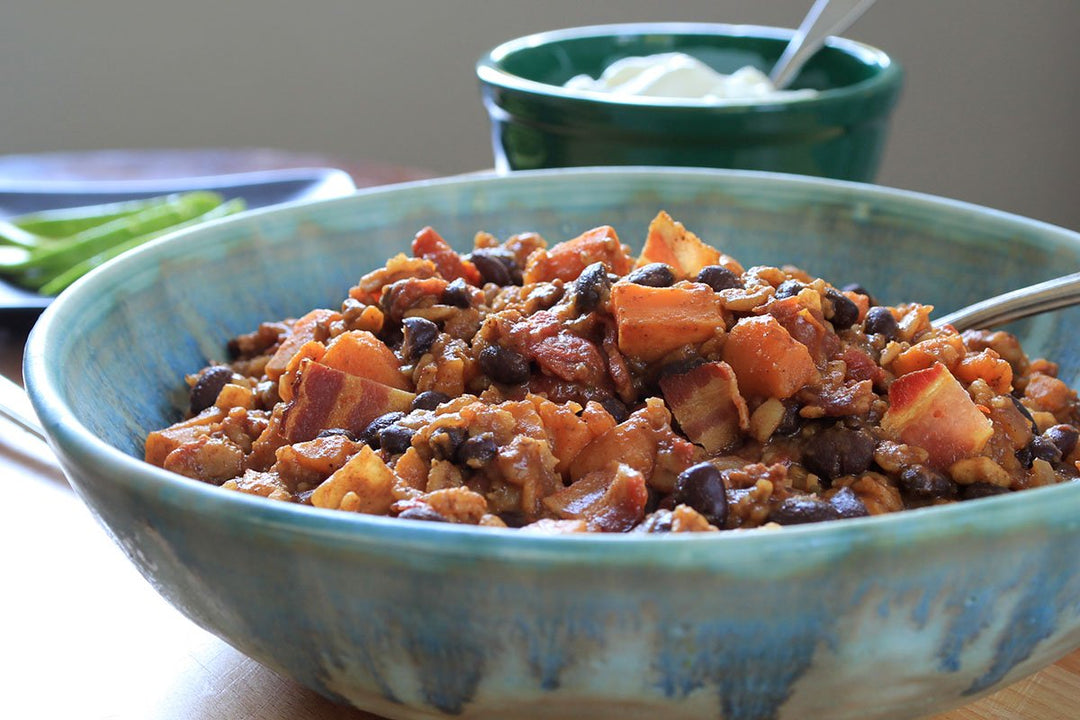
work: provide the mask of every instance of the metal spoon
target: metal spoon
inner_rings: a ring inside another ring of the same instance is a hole
[[[937,319],[933,323],[934,327],[952,326],[958,331],[974,328],[988,328],[1047,311],[1063,308],[1080,303],[1080,272],[1078,272],[1009,292],[978,302]],[[45,440],[45,432],[29,407],[26,394],[22,387],[0,374],[0,416],[7,418],[25,430]]]
[[[976,328],[989,328],[1036,314],[1066,307],[1080,303],[1080,272],[1078,272],[1009,292],[975,303],[933,321],[935,327],[951,325],[958,331]]]
[[[0,417],[4,417],[12,421],[18,426],[44,440],[46,439],[45,432],[29,404],[28,398],[23,388],[5,376],[0,374]]]
[[[824,43],[827,37],[842,32],[849,27],[873,4],[875,0],[817,0],[814,4],[770,73],[770,79],[777,89],[783,89],[789,85],[806,61],[810,59]]]

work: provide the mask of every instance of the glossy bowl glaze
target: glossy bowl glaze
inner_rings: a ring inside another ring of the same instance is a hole
[[[619,58],[677,51],[691,54],[725,74],[750,64],[767,73],[781,55],[794,31],[766,27],[685,23],[642,23],[572,28],[536,34],[504,43],[485,55],[476,65],[483,99],[490,118],[496,169],[513,170],[594,165],[649,165],[694,166],[774,171],[861,181],[874,179],[886,140],[889,120],[902,84],[901,67],[880,49],[833,37],[800,72],[792,87],[819,89],[817,97],[761,102],[733,102],[718,104],[653,98],[617,97],[607,93],[568,90],[560,86],[582,72],[597,78],[603,69]]]
[[[859,281],[888,303],[917,298],[949,311],[969,301],[1080,267],[1080,235],[1044,224],[956,202],[870,186],[792,176],[687,169],[627,168],[554,171],[428,182],[254,212],[170,236],[124,256],[79,281],[46,311],[28,343],[25,371],[32,400],[73,486],[145,577],[183,613],[269,667],[333,698],[389,717],[562,718],[911,718],[955,706],[1043,667],[1080,645],[1080,485],[1070,484],[899,514],[782,529],[687,536],[542,537],[497,530],[371,517],[272,502],[189,480],[141,462],[144,435],[181,417],[186,396],[182,376],[226,355],[225,340],[266,320],[298,315],[315,306],[336,307],[352,282],[407,245],[416,231],[428,223],[463,248],[481,228],[499,236],[535,229],[553,243],[605,222],[614,225],[625,242],[639,247],[649,221],[660,207],[746,264],[792,262],[838,283]],[[1075,386],[1080,370],[1077,310],[1039,317],[1016,328],[1031,352],[1059,360],[1063,378]]]

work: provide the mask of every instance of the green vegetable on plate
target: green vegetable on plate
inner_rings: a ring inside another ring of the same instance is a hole
[[[58,293],[91,269],[123,252],[168,232],[244,210],[243,200],[224,201],[220,194],[207,191],[192,191],[142,200],[36,213],[11,219],[7,234],[0,226],[0,274],[19,285],[48,295]]]

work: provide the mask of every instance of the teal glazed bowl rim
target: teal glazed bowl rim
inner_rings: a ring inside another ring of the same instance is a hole
[[[547,97],[573,103],[591,103],[661,112],[689,110],[722,114],[741,114],[750,110],[775,111],[790,108],[823,108],[850,102],[857,98],[889,94],[898,89],[903,77],[902,66],[882,50],[864,43],[839,37],[830,37],[824,45],[858,60],[867,67],[879,68],[870,77],[848,85],[818,90],[814,96],[799,95],[772,99],[736,99],[712,102],[690,99],[629,96],[603,92],[571,89],[526,78],[507,71],[503,66],[508,58],[522,51],[569,40],[655,35],[659,36],[746,37],[788,42],[795,34],[794,30],[776,27],[753,25],[673,22],[669,23],[635,23],[583,26],[541,32],[505,41],[487,53],[476,63],[476,73],[481,83],[534,97]]]
[[[231,492],[168,472],[105,442],[75,417],[64,398],[64,387],[77,381],[50,360],[78,324],[84,302],[104,292],[120,293],[133,268],[157,263],[181,245],[203,239],[207,244],[221,227],[272,221],[304,209],[319,209],[402,193],[437,193],[446,186],[481,186],[488,183],[534,183],[552,177],[618,174],[658,179],[701,176],[819,188],[834,197],[848,197],[871,203],[891,198],[913,205],[978,216],[1005,227],[1021,224],[1037,230],[1050,244],[1080,246],[1080,234],[1048,224],[954,200],[919,193],[852,182],[766,172],[693,168],[648,167],[558,169],[515,172],[507,176],[437,179],[371,189],[340,198],[295,203],[247,212],[163,237],[103,265],[77,282],[53,302],[34,327],[25,350],[24,371],[28,392],[51,444],[79,491],[78,468],[109,474],[114,482],[141,493],[150,490],[161,501],[196,515],[241,516],[259,525],[293,531],[315,540],[333,541],[335,546],[385,544],[422,551],[432,556],[515,558],[552,566],[603,563],[732,570],[758,577],[774,574],[769,561],[807,562],[832,560],[854,546],[887,547],[915,536],[921,541],[963,533],[993,535],[1050,517],[1080,517],[1080,484],[1072,483],[1025,490],[1020,493],[870,517],[768,530],[716,533],[551,536],[503,529],[409,521],[300,506]]]

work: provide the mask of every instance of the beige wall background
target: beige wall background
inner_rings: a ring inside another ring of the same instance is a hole
[[[382,161],[451,173],[485,168],[492,163],[489,136],[472,68],[476,58],[501,40],[544,29],[603,22],[668,20],[797,25],[812,0],[601,0],[397,0],[390,2],[315,0],[187,0],[167,3],[150,0],[6,0],[0,3],[0,154],[123,147],[258,146],[336,154],[350,159]],[[1080,230],[1079,68],[1080,0],[880,0],[846,35],[886,49],[905,66],[907,80],[878,182],[996,207]]]

